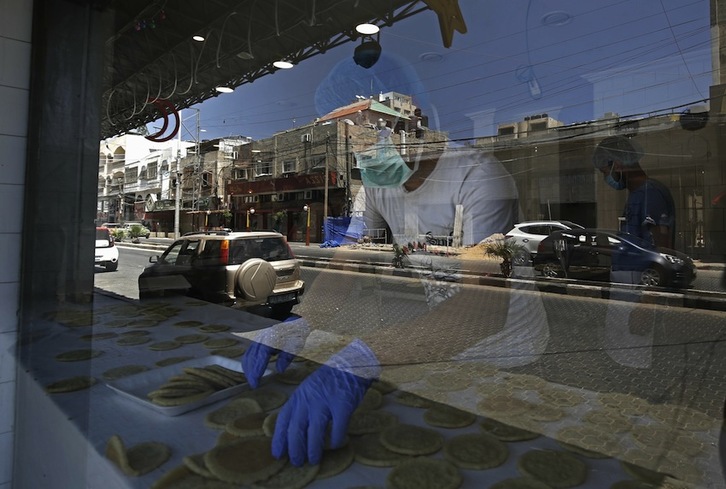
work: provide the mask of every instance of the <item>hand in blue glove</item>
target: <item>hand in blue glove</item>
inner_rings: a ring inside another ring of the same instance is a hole
[[[242,367],[248,382],[252,388],[258,388],[260,380],[267,368],[271,356],[278,352],[276,366],[277,372],[283,372],[293,360],[296,354],[301,351],[310,332],[310,327],[305,319],[300,317],[288,320],[261,331],[244,354],[242,361]]]
[[[343,444],[351,415],[362,400],[373,379],[379,376],[380,368],[375,354],[361,340],[355,340],[303,381],[283,407],[278,416],[272,443],[272,453],[277,459],[288,455],[292,465],[301,466],[307,461],[314,465],[319,464],[321,460],[329,424],[332,420],[330,432],[330,448],[338,448]]]

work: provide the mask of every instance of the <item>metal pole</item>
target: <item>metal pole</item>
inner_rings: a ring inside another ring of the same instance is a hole
[[[180,169],[181,159],[181,152],[182,132],[181,128],[178,132],[177,155],[176,159],[175,182],[175,196],[174,219],[174,239],[179,239],[180,235],[180,195],[181,187],[180,183],[181,175]],[[182,110],[180,111],[180,116],[183,124]]]
[[[311,207],[307,205],[306,204],[305,209],[307,214],[306,231],[306,246],[310,246],[310,221]]]

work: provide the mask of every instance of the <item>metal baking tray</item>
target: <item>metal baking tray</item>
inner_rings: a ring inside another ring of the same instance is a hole
[[[110,388],[122,396],[166,416],[176,416],[236,395],[250,388],[246,382],[239,385],[220,390],[202,399],[178,406],[163,407],[153,403],[147,397],[148,393],[166,383],[171,377],[184,373],[183,369],[187,367],[203,367],[215,364],[239,372],[243,372],[240,361],[220,356],[209,356],[201,358],[197,358],[164,367],[154,369],[136,374],[106,383]],[[268,375],[271,371],[268,369],[264,375]]]

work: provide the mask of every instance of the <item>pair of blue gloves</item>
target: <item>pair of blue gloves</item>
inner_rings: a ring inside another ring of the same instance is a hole
[[[338,448],[344,443],[350,418],[373,381],[380,373],[379,363],[375,355],[362,340],[355,340],[333,356],[301,383],[281,410],[278,416],[272,442],[272,454],[277,458],[288,456],[294,466],[303,466],[306,461],[313,465],[320,464],[330,423],[329,448]],[[251,388],[257,388],[272,355],[278,353],[276,371],[283,372],[303,346],[310,330],[304,319],[300,318],[278,324],[261,332],[242,357],[242,366]]]

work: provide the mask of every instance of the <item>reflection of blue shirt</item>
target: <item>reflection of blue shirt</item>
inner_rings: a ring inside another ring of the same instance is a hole
[[[650,227],[658,225],[668,227],[671,234],[671,243],[675,238],[675,208],[673,199],[668,189],[662,183],[649,178],[644,184],[629,194],[625,210],[625,225],[623,231],[637,236],[651,243],[654,242]]]

